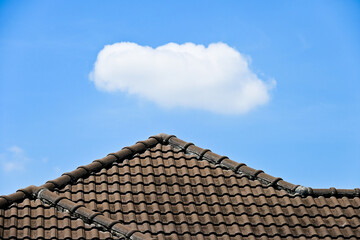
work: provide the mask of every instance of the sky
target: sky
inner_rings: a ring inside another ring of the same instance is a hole
[[[9,194],[30,185],[40,185],[80,166],[161,132],[173,135],[219,154],[295,184],[316,188],[354,188],[360,186],[360,26],[360,1],[109,1],[0,1],[0,195]]]

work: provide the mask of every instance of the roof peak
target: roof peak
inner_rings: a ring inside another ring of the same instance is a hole
[[[245,163],[239,163],[229,159],[227,156],[221,156],[217,154],[212,152],[208,149],[203,149],[194,145],[194,144],[190,142],[186,142],[178,138],[174,135],[168,135],[163,133],[160,134],[163,138],[164,143],[168,143],[174,147],[180,148],[190,154],[195,154],[201,159],[207,160],[212,163],[224,168],[231,170],[238,174],[246,176],[253,180],[258,180],[264,184],[268,186],[272,186],[276,188],[285,190],[289,193],[294,195],[307,196],[312,196],[316,197],[321,196],[328,197],[333,196],[340,197],[344,196],[351,197],[356,197],[360,196],[360,188],[350,189],[337,189],[333,187],[327,189],[323,189],[307,187],[299,185],[295,185],[286,181],[279,177],[275,177],[265,173],[263,170],[257,170],[247,166]]]
[[[206,160],[225,169],[231,170],[235,173],[245,176],[253,180],[258,180],[265,185],[284,190],[293,195],[306,196],[310,195],[315,197],[320,196],[328,197],[330,196],[343,197],[341,196],[355,197],[360,195],[360,188],[350,189],[338,189],[334,188],[324,189],[315,189],[293,184],[285,181],[281,178],[277,178],[267,174],[263,171],[254,169],[249,167],[244,163],[239,163],[229,159],[227,156],[221,156],[208,149],[204,149],[196,146],[192,143],[183,141],[174,135],[170,135],[163,133],[157,135],[151,136],[146,140],[139,141],[134,145],[122,148],[120,151],[108,154],[105,158],[95,160],[91,163],[84,166],[80,166],[75,170],[63,174],[59,177],[53,180],[48,181],[39,187],[33,185],[26,188],[17,190],[15,193],[4,196],[0,196],[0,209],[8,206],[15,202],[19,202],[27,198],[36,198],[38,190],[46,188],[52,190],[56,188],[61,188],[70,183],[89,175],[94,172],[97,172],[104,168],[109,166],[115,162],[121,162],[125,159],[134,155],[134,154],[143,152],[147,149],[154,146],[159,143],[164,144],[169,144],[175,148],[178,148],[189,154],[196,155],[201,160]]]

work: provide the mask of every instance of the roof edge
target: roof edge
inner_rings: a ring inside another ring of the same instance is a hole
[[[239,163],[234,161],[230,159],[226,156],[221,156],[217,154],[212,152],[208,149],[204,149],[196,146],[190,142],[186,142],[180,139],[173,135],[162,134],[164,143],[167,143],[182,150],[187,153],[197,155],[199,160],[206,160],[221,167],[226,169],[231,170],[236,173],[247,177],[254,180],[258,180],[267,186],[272,186],[275,188],[284,190],[291,194],[295,195],[299,195],[303,197],[310,196],[317,197],[321,196],[326,197],[344,197],[342,196],[351,197],[360,197],[360,188],[350,189],[337,189],[333,187],[328,189],[322,189],[316,188],[306,187],[299,185],[295,185],[286,181],[281,178],[272,176],[268,174],[261,170],[257,170],[247,166],[245,163]]]
[[[153,146],[160,142],[163,143],[166,138],[174,135],[161,134],[151,136],[146,140],[136,142],[133,146],[124,147],[118,152],[108,154],[105,158],[98,159],[89,164],[84,166],[80,166],[74,170],[70,172],[64,173],[59,177],[53,180],[49,180],[44,184],[39,187],[32,185],[25,188],[17,190],[15,193],[8,195],[4,195],[0,196],[0,209],[5,208],[9,206],[14,203],[23,201],[26,198],[36,198],[35,194],[39,189],[44,188],[51,190],[57,188],[61,188],[68,184],[72,182],[76,182],[80,178],[85,177],[94,172],[98,172],[105,167],[111,166],[115,162],[122,162],[123,160],[132,156],[135,154],[140,153]]]
[[[192,143],[183,141],[174,135],[169,135],[161,132],[160,134],[151,136],[146,140],[137,142],[134,145],[122,148],[120,151],[108,154],[105,158],[98,159],[87,165],[81,166],[74,170],[63,174],[59,177],[53,180],[48,181],[39,187],[33,185],[17,190],[14,194],[0,196],[0,209],[7,207],[14,203],[23,201],[26,198],[35,198],[38,191],[43,188],[51,190],[57,188],[61,188],[70,183],[75,182],[80,178],[86,177],[91,173],[99,171],[103,168],[110,166],[115,162],[121,162],[125,159],[131,157],[135,154],[140,153],[151,147],[155,146],[157,143],[168,144],[181,149],[187,153],[197,155],[199,159],[208,161],[218,165],[223,168],[231,170],[238,174],[247,176],[251,179],[256,179],[268,186],[272,186],[279,189],[282,189],[292,194],[303,196],[312,196],[316,197],[320,196],[329,197],[331,196],[340,197],[344,196],[349,197],[360,197],[360,188],[350,189],[335,189],[337,188],[322,189],[306,187],[299,185],[295,185],[286,181],[281,178],[277,178],[267,174],[263,171],[254,169],[249,167],[244,163],[239,163],[229,159],[227,156],[221,156],[212,152],[208,149],[204,149],[196,146]]]
[[[36,198],[41,200],[43,203],[48,204],[54,207],[59,211],[66,212],[72,216],[78,218],[82,220],[86,223],[95,225],[99,228],[109,232],[117,237],[121,239],[126,239],[143,240],[148,239],[145,235],[138,230],[129,227],[121,223],[120,221],[111,219],[105,216],[100,212],[96,212],[91,210],[82,204],[77,204],[64,196],[59,195],[53,192],[46,188],[40,188],[36,194]]]

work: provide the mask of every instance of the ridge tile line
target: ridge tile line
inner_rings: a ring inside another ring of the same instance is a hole
[[[286,190],[289,194],[299,195],[303,197],[309,196],[318,197],[320,196],[329,197],[333,196],[338,197],[360,197],[360,188],[350,189],[338,189],[334,188],[326,189],[320,189],[295,185],[285,181],[280,178],[276,178],[263,172],[258,171],[249,167],[243,163],[238,163],[224,156],[220,156],[207,149],[203,149],[192,144],[179,139],[174,135],[169,135],[161,132],[160,134],[151,136],[146,140],[138,142],[132,146],[126,147],[117,152],[108,154],[105,158],[98,159],[87,165],[78,167],[78,168],[70,172],[65,173],[61,176],[53,180],[48,181],[39,187],[31,185],[23,189],[18,190],[12,194],[0,196],[0,209],[5,208],[16,202],[20,202],[26,198],[32,198],[34,193],[41,188],[46,188],[52,190],[56,188],[61,188],[72,182],[76,182],[79,178],[87,176],[91,173],[96,172],[111,165],[112,163],[121,161],[154,146],[158,143],[165,144],[169,144],[184,151],[189,154],[194,154],[208,161],[225,169],[230,169],[236,174],[244,175],[252,179],[257,179],[264,184]]]
[[[121,150],[117,152],[108,154],[106,157],[99,159],[95,160],[89,164],[84,166],[80,166],[76,169],[70,172],[63,173],[61,176],[53,180],[49,180],[44,184],[39,187],[32,185],[25,188],[17,190],[15,193],[7,195],[0,195],[0,210],[7,207],[14,203],[23,201],[26,198],[33,198],[35,193],[41,188],[46,188],[50,190],[57,188],[61,188],[68,184],[72,182],[76,182],[80,178],[87,176],[91,173],[100,171],[100,170],[109,166],[113,163],[121,161],[145,150],[152,147],[158,143],[163,143],[164,135],[169,136],[165,134],[159,134],[157,135],[151,136],[147,139],[143,141],[139,141],[135,144],[129,147],[125,147]]]
[[[211,163],[219,166],[224,169],[228,170],[232,170],[236,174],[247,176],[251,179],[256,179],[265,185],[270,185],[277,188],[286,190],[288,193],[297,194],[301,194],[294,191],[298,186],[292,184],[284,181],[280,178],[277,178],[264,173],[262,170],[256,170],[249,167],[242,163],[238,163],[230,159],[226,156],[221,156],[215,153],[214,153],[207,149],[203,149],[193,144],[189,145],[189,143],[177,138],[176,136],[172,136],[172,137],[168,139],[168,143],[174,147],[184,149],[184,152],[195,155],[201,160],[206,160]],[[282,186],[278,183],[282,181],[285,184],[290,186],[288,187]],[[269,177],[266,179],[261,177],[261,175]],[[188,146],[185,149],[184,146]]]
[[[109,232],[115,236],[125,240],[131,239],[138,240],[144,240],[149,239],[143,234],[137,230],[129,227],[116,220],[111,219],[103,215],[103,213],[94,211],[81,204],[78,204],[63,196],[57,194],[45,188],[41,188],[36,194],[36,198],[40,200],[45,204],[48,204],[54,207],[59,211],[68,213],[72,216],[82,220],[83,221],[88,224],[94,224],[96,227]]]
[[[257,179],[266,186],[270,186],[287,191],[290,194],[294,195],[298,195],[302,197],[310,196],[317,197],[321,196],[328,197],[334,196],[337,197],[360,197],[360,188],[350,189],[335,189],[337,188],[322,189],[307,187],[299,185],[295,185],[286,181],[281,178],[276,177],[269,175],[265,173],[261,170],[257,170],[249,167],[243,163],[238,163],[232,160],[225,156],[221,156],[214,153],[207,149],[200,148],[192,143],[187,142],[180,139],[173,135],[160,134],[163,138],[163,144],[169,144],[174,147],[184,151],[185,153],[192,154],[197,156],[199,160],[206,160],[211,163],[219,166],[224,169],[228,170],[232,170],[236,174],[244,175],[252,179]]]

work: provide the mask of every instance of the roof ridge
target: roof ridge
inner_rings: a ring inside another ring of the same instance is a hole
[[[226,156],[221,156],[215,153],[208,149],[204,149],[197,146],[190,142],[186,142],[178,138],[174,135],[169,135],[163,134],[164,138],[163,142],[169,144],[173,146],[181,149],[188,154],[192,154],[197,155],[199,160],[206,160],[214,164],[226,169],[231,170],[235,173],[245,176],[253,180],[258,180],[265,185],[284,190],[291,194],[303,196],[303,197],[310,196],[317,197],[321,196],[328,197],[332,196],[339,197],[345,196],[348,197],[360,197],[360,188],[350,189],[338,189],[333,187],[325,189],[306,187],[299,185],[295,185],[286,181],[281,178],[272,176],[266,173],[262,170],[257,170],[247,166],[245,163],[239,163],[234,161],[230,159]]]
[[[141,240],[148,239],[145,235],[138,230],[129,227],[121,223],[120,221],[111,219],[105,216],[100,212],[96,212],[88,208],[82,204],[78,204],[72,201],[66,197],[57,194],[53,192],[46,188],[40,188],[36,194],[36,198],[40,199],[43,203],[48,204],[54,207],[59,211],[66,212],[72,216],[82,220],[86,223],[96,225],[97,227],[108,231],[117,237],[128,240],[128,239]]]
[[[139,141],[135,144],[131,146],[123,147],[120,151],[113,153],[109,153],[106,157],[99,159],[95,160],[91,163],[87,165],[78,167],[74,170],[70,172],[64,173],[59,177],[53,180],[49,180],[44,184],[39,187],[32,185],[25,188],[17,190],[15,193],[7,195],[0,196],[0,209],[4,208],[10,205],[15,202],[20,202],[26,198],[34,198],[36,193],[39,189],[44,188],[51,190],[57,188],[61,188],[68,184],[72,182],[76,182],[78,179],[86,176],[93,172],[97,172],[115,162],[121,162],[125,159],[134,155],[134,154],[142,152],[160,142],[163,143],[166,138],[174,135],[161,134],[157,134],[159,135],[150,136],[147,140]]]
[[[108,154],[105,158],[98,159],[87,165],[81,166],[74,170],[63,174],[59,177],[53,180],[48,181],[39,187],[33,185],[17,190],[14,194],[0,196],[0,209],[5,208],[15,202],[19,202],[27,198],[34,198],[37,191],[42,188],[46,188],[52,190],[56,188],[60,188],[68,184],[88,175],[93,172],[96,172],[110,165],[115,162],[122,162],[123,160],[136,154],[142,152],[158,143],[169,144],[175,147],[179,148],[188,153],[197,155],[199,159],[206,160],[223,168],[232,170],[237,174],[244,175],[252,179],[256,179],[265,184],[272,186],[276,188],[285,190],[291,194],[296,194],[302,196],[315,196],[313,197],[323,196],[327,197],[331,196],[342,197],[340,196],[355,197],[360,196],[360,188],[350,189],[338,189],[334,188],[324,189],[320,189],[295,185],[279,178],[274,177],[265,173],[261,170],[257,170],[247,166],[245,163],[239,163],[229,159],[227,156],[221,156],[212,152],[208,149],[204,149],[196,146],[192,143],[181,140],[174,135],[169,135],[161,132],[160,134],[151,136],[146,140],[137,142],[134,145],[122,148],[120,151]]]

